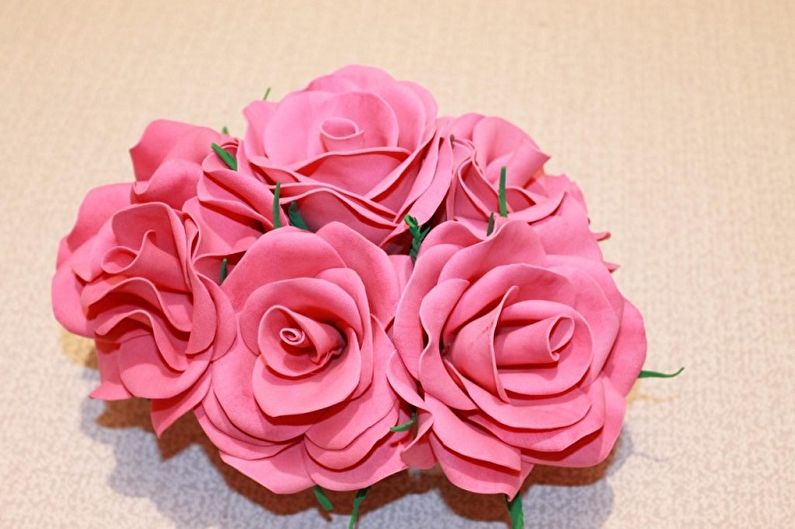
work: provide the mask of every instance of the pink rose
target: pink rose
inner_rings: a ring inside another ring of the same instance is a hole
[[[223,259],[227,259],[227,271],[231,272],[246,250],[264,233],[274,229],[273,209],[274,196],[269,187],[249,171],[245,164],[238,160],[238,169],[231,169],[214,152],[204,157],[196,186],[196,198],[187,202],[183,208],[196,223],[198,231],[194,255],[194,264],[199,271],[211,277],[218,277]],[[219,145],[232,156],[240,156],[238,141],[234,139],[227,139]],[[287,215],[280,208],[277,212],[281,226],[287,226],[289,222]]]
[[[74,230],[61,242],[52,293],[55,316],[71,332],[95,339],[102,383],[92,396],[110,400],[139,396],[152,399],[152,419],[158,434],[199,401],[209,385],[205,375],[210,359],[225,353],[234,337],[234,327],[220,323],[231,308],[214,283],[218,278],[217,268],[206,278],[194,267],[195,247],[217,246],[222,237],[213,237],[185,211],[203,219],[196,193],[204,159],[212,154],[211,143],[223,141],[223,137],[210,129],[160,119],[149,125],[138,143],[130,150],[136,182],[106,186],[92,190],[83,201]],[[228,237],[229,230],[220,232]]]
[[[368,486],[406,467],[399,456],[409,432],[393,432],[389,429],[410,417],[386,380],[386,360],[395,348],[383,329],[389,325],[411,263],[407,256],[390,256],[355,232],[340,223],[330,223],[314,233],[288,227],[268,232],[254,243],[222,286],[237,313],[238,339],[230,352],[212,364],[212,387],[195,414],[210,439],[219,448],[223,460],[276,493],[292,493],[317,484],[332,490],[352,490]]]
[[[227,351],[234,339],[231,306],[213,281],[197,273],[191,265],[190,252],[196,230],[191,219],[160,202],[129,205],[129,186],[118,185],[95,189],[85,198],[73,232],[62,241],[52,291],[54,311],[58,320],[71,332],[95,339],[101,380],[91,397],[112,400],[140,397],[152,399],[152,420],[158,434],[201,401],[209,385],[206,374],[211,359],[217,359]]]
[[[396,391],[419,410],[419,434],[403,455],[407,464],[424,468],[437,462],[453,484],[477,493],[503,493],[514,497],[534,464],[577,467],[594,465],[606,458],[620,433],[625,407],[625,397],[639,373],[645,357],[646,342],[642,318],[638,311],[620,294],[606,268],[592,259],[546,253],[535,230],[524,222],[509,222],[484,242],[459,223],[447,222],[435,228],[426,239],[398,308],[392,334],[399,353],[390,359],[389,378]]]
[[[545,173],[544,164],[549,159],[526,133],[504,119],[467,113],[453,121],[446,132],[455,138],[455,155],[457,162],[450,191],[445,202],[446,219],[461,221],[477,232],[486,233],[489,217],[493,212],[498,227],[507,221],[499,213],[499,180],[502,167],[506,168],[506,200],[509,220],[520,220],[533,225],[541,239],[546,250],[552,253],[578,255],[603,261],[596,239],[608,236],[604,234],[595,235],[591,233],[584,197],[578,187],[565,176],[553,176]]]
[[[376,244],[386,247],[407,243],[393,240],[405,231],[404,218],[409,213],[425,223],[439,207],[449,186],[451,170],[451,149],[448,141],[436,134],[436,103],[427,91],[415,83],[395,80],[382,70],[360,66],[349,66],[311,82],[305,89],[291,93],[278,103],[256,101],[244,109],[248,125],[243,145],[246,160],[268,184],[282,183],[281,191],[283,204],[295,201],[309,227],[314,230],[332,221],[340,221],[350,226]]]

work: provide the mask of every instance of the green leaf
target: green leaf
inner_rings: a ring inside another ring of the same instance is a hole
[[[303,218],[302,217],[298,208],[297,202],[294,201],[289,204],[288,209],[288,217],[291,225],[299,228],[305,230],[310,231]]]
[[[417,422],[417,412],[415,408],[412,413],[411,418],[407,421],[398,425],[391,427],[389,431],[396,432],[400,432],[408,430]]]
[[[487,236],[491,235],[493,232],[495,224],[495,216],[494,212],[492,212],[489,217],[488,221],[487,230]]]
[[[266,100],[267,100],[271,91],[271,87],[267,87],[267,89],[263,97],[264,102]]]
[[[233,170],[237,170],[237,163],[235,158],[228,152],[216,143],[212,143],[212,148],[215,153],[222,159],[229,168]]]
[[[412,245],[409,254],[414,262],[415,261],[420,250],[421,245],[431,228],[430,223],[429,223],[423,228],[421,228],[416,218],[410,215],[407,215],[404,220],[409,227],[409,231],[412,236]]]
[[[229,131],[227,127],[228,126],[223,126],[221,130],[222,134],[229,136]]]
[[[272,214],[273,220],[273,224],[274,228],[281,228],[281,220],[280,197],[280,182],[277,182],[275,187],[274,194]]]
[[[320,486],[316,485],[312,489],[317,500],[321,507],[328,512],[331,512],[334,508],[332,503],[327,496],[324,490]]]
[[[369,490],[369,487],[366,487],[357,491],[353,503],[353,507],[350,520],[348,525],[348,529],[355,529],[357,525],[360,512],[361,505],[365,498]]]
[[[506,503],[511,520],[511,529],[524,529],[524,518],[522,502],[520,493],[517,493],[515,497],[511,500],[506,495]]]
[[[673,373],[665,373],[653,371],[642,370],[638,377],[639,379],[648,378],[672,378],[677,376],[683,372],[685,368],[681,367],[680,369]]]
[[[223,258],[221,265],[219,277],[219,284],[222,284],[228,275],[228,262],[227,258]]]
[[[507,217],[508,213],[507,209],[506,194],[507,170],[506,166],[502,166],[500,171],[499,188],[499,205],[500,215],[503,217]]]

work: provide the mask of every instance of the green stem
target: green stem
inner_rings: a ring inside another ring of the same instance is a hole
[[[395,432],[400,432],[408,430],[417,422],[417,412],[415,408],[412,413],[411,418],[407,421],[403,423],[397,425],[390,428],[390,431]]]
[[[222,159],[229,168],[233,170],[237,170],[237,163],[235,157],[220,146],[216,143],[212,143],[212,148],[215,153]]]
[[[289,204],[288,209],[288,217],[291,225],[307,231],[310,231],[301,214],[298,208],[298,203],[294,201]]]
[[[334,508],[332,503],[325,493],[325,492],[319,485],[315,485],[312,490],[318,502],[325,511],[331,512]]]
[[[487,232],[487,236],[491,235],[493,233],[495,225],[495,215],[493,211],[488,218]]]
[[[677,376],[683,372],[685,368],[681,367],[680,369],[673,373],[664,373],[655,371],[641,370],[638,379],[649,378],[673,378]]]
[[[504,165],[503,167],[501,167],[499,183],[499,209],[501,217],[507,217],[508,213],[507,208],[506,194],[507,176],[507,169]]]
[[[523,507],[520,493],[518,491],[512,500],[506,496],[506,503],[511,520],[511,529],[524,529],[524,518]]]
[[[369,487],[366,487],[357,491],[353,503],[353,507],[350,520],[349,519],[348,529],[355,529],[357,525],[360,514],[361,505],[365,498],[369,490]]]
[[[275,187],[274,194],[273,204],[272,208],[273,226],[275,228],[279,228],[282,226],[281,221],[280,196],[280,182],[277,182]]]
[[[223,258],[221,265],[219,277],[219,284],[222,284],[227,277],[228,275],[228,260],[227,258]]]
[[[414,217],[410,215],[407,215],[404,220],[409,227],[409,231],[412,236],[412,245],[409,254],[413,262],[417,260],[416,259],[420,250],[422,242],[427,235],[431,227],[429,222],[423,229],[419,224],[418,220]]]

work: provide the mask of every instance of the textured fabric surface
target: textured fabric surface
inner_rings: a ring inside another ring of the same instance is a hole
[[[51,315],[48,295],[57,241],[72,225],[80,200],[90,187],[133,177],[126,152],[152,118],[166,117],[242,131],[240,108],[272,86],[274,98],[348,62],[372,63],[425,85],[436,95],[443,113],[475,111],[505,116],[525,128],[552,157],[549,170],[569,174],[585,189],[595,230],[610,229],[614,237],[603,246],[607,259],[624,265],[615,276],[625,294],[645,312],[649,337],[648,369],[688,369],[676,380],[642,380],[635,386],[623,435],[609,463],[587,471],[536,469],[523,496],[528,528],[790,527],[795,511],[792,447],[795,440],[795,175],[795,56],[791,32],[795,19],[793,2],[479,2],[322,2],[225,4],[218,2],[61,2],[4,0],[0,12],[1,225],[0,390],[0,527],[162,528],[344,527],[352,495],[330,495],[340,509],[326,521],[310,493],[278,498],[223,465],[191,419],[182,420],[159,441],[154,437],[143,402],[106,404],[86,398],[98,380],[90,344],[63,333]],[[460,493],[437,475],[402,475],[377,486],[366,499],[361,527],[506,527],[503,499]]]

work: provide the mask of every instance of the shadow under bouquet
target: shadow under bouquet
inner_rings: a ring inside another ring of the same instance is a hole
[[[527,134],[504,119],[476,114],[440,118],[433,95],[415,83],[397,80],[375,67],[349,66],[317,79],[279,101],[257,100],[243,109],[248,126],[240,138],[209,128],[162,120],[153,122],[130,152],[135,180],[90,190],[80,208],[74,229],[60,243],[52,293],[55,316],[68,331],[94,339],[102,382],[91,395],[108,401],[138,397],[151,400],[151,419],[158,436],[183,414],[192,413],[225,462],[279,495],[312,488],[325,509],[333,508],[324,491],[357,491],[351,526],[369,487],[399,471],[437,467],[455,486],[477,493],[505,495],[513,527],[523,527],[520,488],[535,464],[577,468],[596,465],[608,456],[622,428],[628,390],[642,373],[646,344],[642,315],[618,290],[597,243],[607,235],[591,232],[583,193],[569,178],[545,173],[546,156]]]

